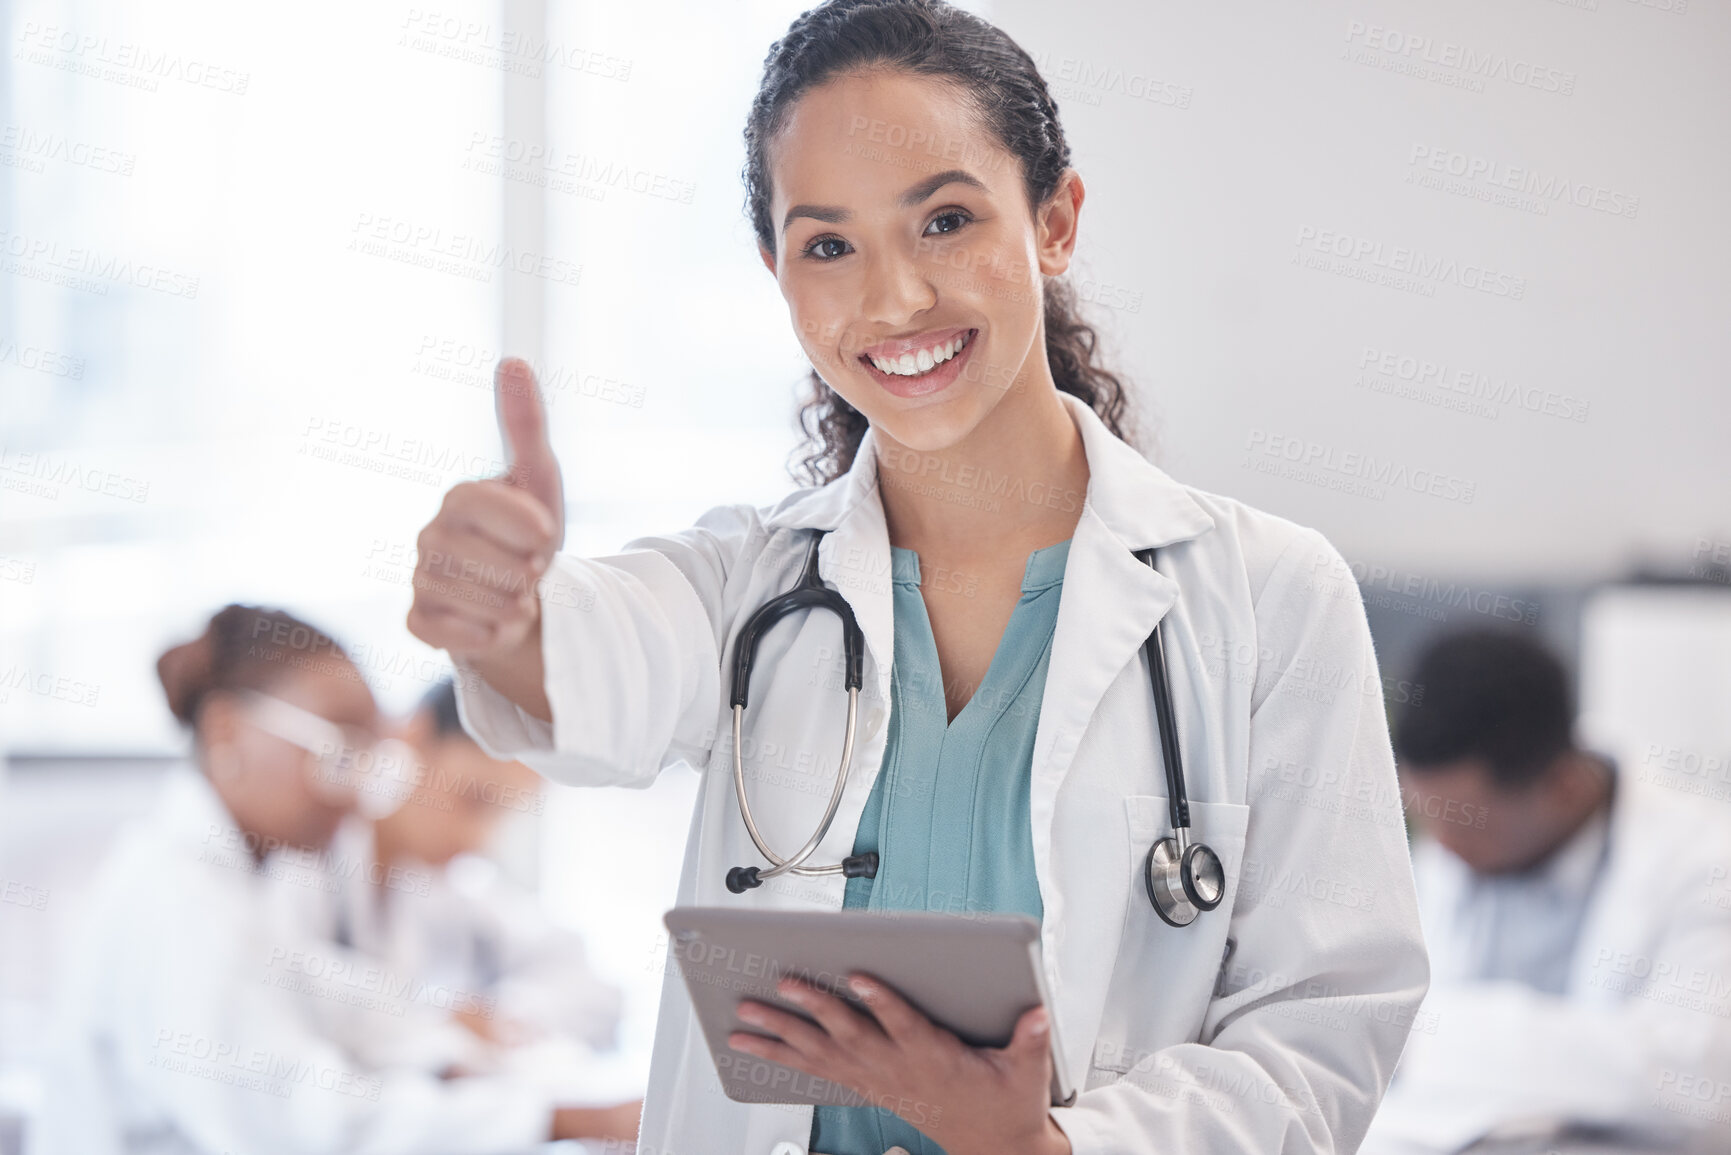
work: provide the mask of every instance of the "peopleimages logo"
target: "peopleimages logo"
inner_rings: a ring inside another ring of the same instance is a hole
[[[17,123],[10,123],[0,130],[0,164],[36,172],[44,172],[49,161],[129,177],[136,166],[136,154],[68,137],[58,132],[37,130]]]
[[[110,81],[149,92],[158,92],[161,80],[174,81],[239,96],[246,95],[251,73],[182,56],[180,52],[89,34],[26,20],[17,38],[19,49],[14,58],[76,74]]]
[[[1392,459],[1352,450],[1342,450],[1318,442],[1253,428],[1249,432],[1246,448],[1248,463],[1262,461],[1274,464],[1283,463],[1300,472],[1293,479],[1336,478],[1365,490],[1365,495],[1380,499],[1384,487],[1406,490],[1470,504],[1476,495],[1476,482],[1424,468],[1413,468]]]
[[[1498,202],[1534,210],[1547,216],[1549,203],[1564,203],[1610,215],[1635,219],[1639,208],[1639,198],[1619,190],[1489,158],[1416,142],[1409,151],[1407,180],[1450,191],[1457,191],[1447,183],[1426,183],[1426,176],[1454,177],[1467,186],[1484,186],[1476,195],[1525,194],[1534,199],[1531,205],[1516,198]]]
[[[200,278],[159,264],[136,261],[120,254],[82,245],[63,245],[58,239],[0,229],[0,272],[104,296],[115,286],[143,289],[192,300],[198,296]]]
[[[1395,278],[1388,283],[1405,288],[1405,280],[1428,288],[1436,283],[1446,283],[1516,301],[1523,298],[1527,279],[1474,262],[1465,262],[1403,246],[1385,246],[1382,241],[1302,224],[1295,240],[1293,262],[1364,279],[1377,279],[1378,275]],[[1306,258],[1310,252],[1348,264],[1325,268]]]
[[[1362,348],[1358,362],[1359,368],[1386,381],[1406,382],[1420,390],[1429,390],[1464,404],[1484,402],[1493,407],[1514,406],[1533,413],[1579,422],[1586,421],[1590,407],[1588,401],[1554,390],[1525,385],[1505,377],[1498,377],[1470,366],[1452,366],[1447,362],[1367,345]],[[1368,380],[1362,373],[1357,383],[1379,392],[1394,391],[1387,385]],[[1489,412],[1493,419],[1497,412],[1494,408]]]
[[[1482,92],[1486,80],[1496,80],[1562,95],[1573,95],[1577,73],[1539,64],[1523,58],[1357,20],[1348,20],[1346,30],[1347,54],[1355,62],[1408,73],[1423,79],[1436,79]],[[1441,69],[1444,75],[1431,75]]]

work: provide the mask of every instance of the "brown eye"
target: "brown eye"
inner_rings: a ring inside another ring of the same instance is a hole
[[[818,256],[815,252],[820,246],[829,245],[845,246],[846,242],[835,236],[817,237],[802,250],[802,255],[821,261],[830,261],[844,254],[839,252],[826,256]]]
[[[965,211],[957,209],[943,211],[944,212],[933,218],[932,224],[936,224],[940,221],[953,220],[957,222],[953,228],[940,230],[940,234],[955,232],[964,224],[972,219]]]

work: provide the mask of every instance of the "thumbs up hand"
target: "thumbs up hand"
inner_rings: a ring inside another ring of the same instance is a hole
[[[545,696],[540,633],[541,604],[537,589],[565,535],[562,478],[548,438],[541,394],[530,367],[518,358],[502,359],[495,374],[496,410],[509,467],[504,477],[460,483],[447,492],[440,510],[419,534],[413,601],[406,624],[413,635],[475,668],[489,684],[530,713],[550,721],[551,712]]]
[[[555,529],[553,550],[562,545],[564,533],[564,509],[561,472],[548,438],[543,400],[535,377],[527,363],[516,357],[502,360],[496,372],[495,399],[498,423],[509,466],[506,481],[529,495],[551,515]]]

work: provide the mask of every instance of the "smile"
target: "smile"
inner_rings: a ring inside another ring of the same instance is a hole
[[[955,356],[972,340],[978,330],[971,329],[947,341],[909,353],[905,353],[895,359],[862,354],[878,370],[886,374],[907,377],[916,377],[924,374]]]

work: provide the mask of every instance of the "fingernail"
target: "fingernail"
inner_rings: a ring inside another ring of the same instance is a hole
[[[869,996],[872,992],[872,988],[870,984],[864,980],[859,978],[853,978],[849,980],[849,985],[856,995],[863,997]]]

